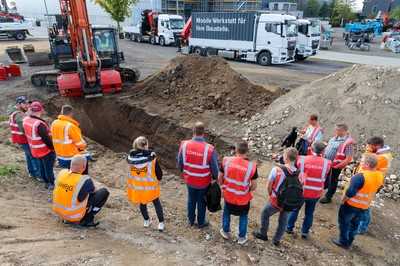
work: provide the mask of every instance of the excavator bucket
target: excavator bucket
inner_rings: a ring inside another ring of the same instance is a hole
[[[26,61],[21,48],[17,46],[10,46],[6,48],[6,52],[12,62],[18,64],[26,63]]]
[[[49,53],[47,52],[42,51],[40,52],[28,52],[24,54],[26,55],[28,62],[29,66],[40,66],[51,65],[53,64],[53,60],[49,57]]]

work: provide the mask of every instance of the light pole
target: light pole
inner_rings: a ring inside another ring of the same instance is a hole
[[[50,27],[50,19],[48,11],[47,3],[46,0],[43,0],[45,8],[45,10],[47,18],[48,23],[48,27]]]

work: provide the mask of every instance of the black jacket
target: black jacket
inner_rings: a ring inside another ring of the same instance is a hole
[[[133,160],[131,159],[135,158],[139,158],[143,157],[143,160],[139,161],[135,161],[136,165],[138,163],[144,163],[149,162],[155,159],[156,157],[156,153],[151,150],[131,150],[128,155],[127,160],[128,163],[130,164],[134,164]],[[155,170],[157,178],[160,181],[162,179],[163,173],[159,163],[157,159],[156,158],[155,165]]]

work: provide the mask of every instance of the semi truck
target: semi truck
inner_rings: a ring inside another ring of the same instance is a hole
[[[23,19],[18,19],[10,16],[0,15],[0,38],[3,39],[14,39],[20,41],[25,40],[27,35],[31,34],[28,32],[32,29],[32,25],[30,22],[26,21]]]
[[[183,17],[179,15],[163,14],[159,14],[156,12],[149,10],[144,10],[142,13],[142,17],[141,21],[138,25],[132,26],[128,26],[123,28],[125,38],[132,40],[136,42],[148,42],[154,45],[159,44],[165,46],[178,43],[180,35],[184,26],[184,21]]]
[[[280,64],[285,64],[294,61],[296,44],[297,30],[297,22],[294,16],[279,14],[272,14],[253,12],[199,12],[193,14],[187,23],[191,23],[191,27],[185,27],[185,31],[182,32],[182,36],[188,36],[188,52],[201,55],[216,55],[231,59],[236,59],[246,61],[255,62],[261,65]]]
[[[304,60],[309,57],[317,54],[319,48],[320,42],[321,28],[321,24],[319,20],[315,19],[307,20],[309,19],[298,19],[298,33],[296,47],[296,60]]]

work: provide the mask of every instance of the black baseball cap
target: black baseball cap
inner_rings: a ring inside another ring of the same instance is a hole
[[[16,99],[16,103],[18,104],[27,103],[27,99],[26,96],[18,96]]]

